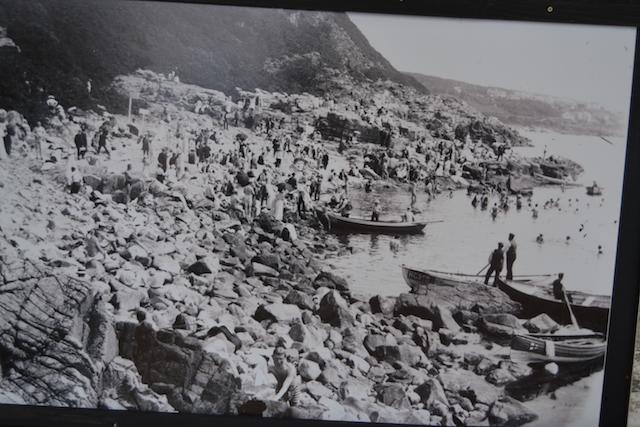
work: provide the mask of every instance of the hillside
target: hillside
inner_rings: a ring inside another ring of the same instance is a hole
[[[120,99],[113,99],[107,88],[115,76],[132,72],[140,67],[165,74],[175,70],[183,81],[230,93],[237,87],[252,89],[258,87],[268,90],[316,93],[325,73],[339,71],[359,80],[389,79],[415,87],[424,92],[424,88],[411,77],[399,72],[373,48],[345,14],[335,14],[195,5],[180,5],[143,2],[81,0],[0,0],[0,27],[6,28],[6,36],[21,48],[0,45],[0,106],[19,109],[29,117],[40,115],[34,106],[34,98],[53,94],[65,105],[88,107],[97,103],[105,104],[109,108],[123,107]],[[91,94],[86,87],[90,78],[92,85]]]
[[[623,134],[625,124],[622,114],[610,112],[601,107],[589,104],[542,95],[500,88],[480,86],[463,82],[415,73],[408,73],[435,94],[441,94],[452,95],[464,101],[484,114],[495,117],[507,124],[527,127],[542,128],[564,133],[599,135],[618,135]]]

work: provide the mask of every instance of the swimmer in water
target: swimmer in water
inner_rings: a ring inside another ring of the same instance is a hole
[[[543,234],[541,233],[536,237],[536,241],[538,244],[542,244],[544,241]]]

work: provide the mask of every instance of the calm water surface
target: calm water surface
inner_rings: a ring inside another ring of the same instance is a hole
[[[517,148],[517,152],[525,156],[541,156],[546,147],[547,155],[558,155],[570,158],[583,166],[586,171],[577,179],[589,185],[595,179],[604,189],[603,197],[587,197],[584,187],[562,189],[555,187],[535,188],[532,203],[539,204],[539,217],[534,219],[526,201],[521,211],[515,210],[515,203],[507,213],[501,212],[494,222],[488,210],[473,209],[465,191],[455,191],[450,198],[447,192],[429,203],[420,194],[419,207],[423,212],[419,217],[426,220],[445,220],[428,226],[424,234],[400,237],[400,250],[394,254],[388,245],[393,236],[354,234],[339,236],[356,249],[355,253],[332,260],[337,272],[347,278],[354,292],[363,295],[395,295],[410,290],[402,279],[400,267],[403,263],[411,266],[456,272],[476,273],[486,264],[490,252],[500,240],[506,244],[508,233],[514,232],[518,246],[518,256],[514,269],[515,274],[565,273],[565,287],[572,289],[610,295],[612,290],[625,152],[625,138],[609,138],[613,146],[597,137],[590,137],[521,131],[533,141],[533,147]],[[559,389],[555,400],[544,394],[526,404],[540,415],[540,419],[531,425],[539,426],[557,423],[574,427],[598,424],[603,375],[599,372]],[[398,219],[410,203],[410,194],[404,190],[354,194],[354,216],[368,216],[376,198],[380,198],[386,218]],[[560,208],[543,209],[544,201],[560,198]],[[542,232],[545,242],[538,245],[534,239]],[[604,252],[599,256],[597,246],[602,245]]]
[[[338,273],[347,278],[355,293],[366,295],[396,295],[409,289],[402,279],[400,267],[403,263],[414,267],[475,274],[487,264],[488,257],[499,241],[507,243],[508,233],[514,232],[518,246],[518,257],[514,267],[514,274],[546,274],[564,272],[566,288],[604,294],[611,294],[615,258],[624,158],[624,140],[608,138],[616,144],[610,145],[600,138],[546,133],[523,132],[533,140],[534,147],[518,148],[517,153],[528,156],[541,155],[547,145],[547,155],[554,154],[569,157],[582,165],[586,171],[577,179],[589,184],[595,179],[604,189],[603,197],[587,196],[583,187],[569,187],[564,192],[558,187],[535,188],[531,206],[538,204],[539,217],[535,220],[525,198],[523,207],[519,212],[515,208],[515,200],[508,212],[501,212],[494,221],[488,210],[474,209],[464,190],[455,191],[450,196],[447,191],[429,203],[425,195],[419,193],[418,206],[423,212],[416,217],[425,220],[441,220],[445,222],[428,225],[423,235],[400,236],[400,250],[396,253],[391,252],[389,243],[394,236],[358,234],[341,235],[340,239],[356,248],[355,253],[330,260]],[[376,198],[380,199],[384,212],[380,219],[398,219],[410,203],[410,193],[404,189],[353,193],[354,216],[368,217]],[[559,208],[543,209],[544,201],[560,198]],[[542,232],[545,242],[539,245],[534,239]],[[598,255],[598,245],[602,245],[604,254]]]

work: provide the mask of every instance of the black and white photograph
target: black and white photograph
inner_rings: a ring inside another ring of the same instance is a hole
[[[636,37],[635,27],[463,19],[122,0],[0,0],[0,404],[441,426],[595,426],[599,423],[622,194]]]

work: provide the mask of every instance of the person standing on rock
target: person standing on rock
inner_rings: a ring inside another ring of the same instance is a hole
[[[513,280],[513,265],[516,259],[516,255],[517,245],[515,241],[515,237],[513,233],[509,233],[508,239],[509,243],[506,253],[507,268],[506,277],[507,280]]]
[[[495,273],[494,282],[494,286],[497,285],[498,279],[499,281],[499,276],[503,268],[504,259],[503,246],[504,246],[502,242],[498,242],[498,247],[494,250],[492,252],[489,259],[489,268],[485,276],[484,284],[488,286],[489,279],[492,274]]]
[[[297,406],[299,402],[299,397],[300,393],[299,389],[301,380],[294,365],[287,361],[285,348],[280,345],[275,348],[273,355],[273,365],[269,367],[269,372],[273,374],[277,381],[276,390],[276,394],[274,398],[276,401],[284,399],[292,406]]]
[[[110,152],[107,147],[108,131],[107,127],[103,127],[100,131],[98,141],[98,145],[97,154],[100,154],[102,148],[106,153],[110,158]]]
[[[35,146],[37,158],[40,160],[44,160],[44,146],[46,138],[46,132],[44,128],[41,124],[41,122],[37,122],[35,127],[34,127],[33,131],[35,138]]]
[[[69,181],[70,193],[72,194],[78,194],[82,186],[82,180],[83,180],[82,176],[78,170],[77,171],[76,167],[72,166],[71,169],[71,173],[69,176]]]
[[[86,129],[86,125],[82,124],[79,132],[75,135],[74,140],[75,145],[77,150],[77,160],[83,159],[87,150],[88,143],[87,139]]]

